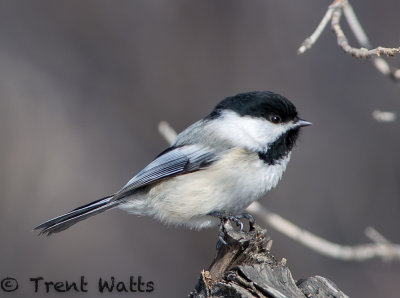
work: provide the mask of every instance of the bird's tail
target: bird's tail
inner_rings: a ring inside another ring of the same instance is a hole
[[[105,211],[109,209],[114,207],[119,204],[118,200],[113,200],[113,196],[108,196],[77,208],[65,214],[52,219],[45,222],[34,228],[34,230],[41,230],[39,234],[45,234],[48,236],[53,233],[57,233],[66,229],[78,222],[92,216]]]

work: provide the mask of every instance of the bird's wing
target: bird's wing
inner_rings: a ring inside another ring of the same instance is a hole
[[[127,183],[120,191],[113,195],[90,203],[75,209],[63,215],[48,221],[35,228],[43,230],[39,233],[49,235],[63,230],[82,220],[116,206],[120,203],[118,200],[130,195],[139,188],[161,180],[161,179],[175,175],[179,175],[199,170],[209,165],[218,159],[216,154],[211,152],[209,148],[197,145],[186,145],[179,147],[173,147],[169,148],[163,152],[153,161]]]
[[[153,161],[135,176],[119,191],[114,195],[113,200],[117,200],[130,195],[139,188],[153,183],[174,175],[180,175],[199,170],[209,165],[218,159],[217,155],[208,148],[200,145],[187,145],[180,147],[171,147],[163,152]]]

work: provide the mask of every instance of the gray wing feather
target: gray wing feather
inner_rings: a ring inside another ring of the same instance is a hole
[[[181,147],[171,148],[166,151],[159,156],[134,177],[118,192],[114,195],[95,201],[75,209],[63,215],[48,221],[35,228],[41,230],[40,234],[45,234],[49,235],[53,233],[59,232],[68,228],[74,224],[82,220],[116,206],[120,203],[118,200],[131,194],[139,188],[158,181],[161,179],[174,175],[179,175],[198,170],[208,165],[217,160],[217,154],[210,152],[209,148],[204,147],[197,145],[186,145]]]
[[[183,174],[201,169],[217,160],[217,155],[209,150],[211,149],[196,145],[186,145],[186,146],[174,148],[159,156],[134,177],[119,191],[114,195],[113,200],[122,198],[139,188],[158,181],[164,178],[174,175]]]

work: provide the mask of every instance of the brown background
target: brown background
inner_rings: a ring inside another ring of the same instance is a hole
[[[311,51],[299,57],[295,52],[302,40],[312,32],[322,17],[330,1],[190,0],[143,1],[0,1],[0,190],[0,278],[12,276],[18,279],[20,287],[11,297],[25,297],[34,293],[30,277],[42,276],[49,281],[76,280],[84,274],[89,282],[89,292],[79,297],[97,297],[96,280],[113,275],[123,280],[139,275],[155,282],[155,292],[145,297],[184,297],[194,286],[201,270],[209,265],[215,251],[216,229],[198,232],[165,226],[149,218],[141,218],[116,210],[97,216],[53,237],[38,237],[30,229],[43,221],[117,190],[167,145],[157,132],[158,121],[166,120],[178,130],[206,115],[220,99],[243,91],[271,90],[284,94],[296,104],[302,117],[315,124],[304,131],[282,182],[261,203],[295,223],[335,242],[352,245],[367,242],[362,230],[370,224],[394,242],[399,243],[400,179],[400,122],[378,123],[370,116],[374,109],[400,111],[400,89],[392,82],[378,73],[368,61],[358,61],[346,55],[336,46],[333,34],[328,29]],[[400,290],[400,266],[398,262],[386,263],[376,259],[361,263],[333,260],[319,255],[271,230],[276,257],[286,257],[295,279],[320,274],[335,281],[343,291],[354,297],[397,297]],[[396,0],[374,1],[353,0],[353,5],[373,44],[399,46],[399,17],[400,2]],[[75,293],[54,295],[50,293],[44,297],[75,297]],[[400,59],[390,60],[398,67]]]

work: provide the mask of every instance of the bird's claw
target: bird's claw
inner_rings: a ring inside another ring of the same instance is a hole
[[[251,214],[247,213],[244,213],[236,216],[236,220],[239,220],[241,225],[241,231],[243,227],[243,224],[241,220],[242,219],[244,218],[248,220],[249,224],[249,231],[255,230],[254,229],[255,220],[254,218]]]
[[[227,220],[232,221],[240,228],[240,231],[244,230],[243,229],[243,224],[241,220],[241,217],[239,216],[229,216],[227,219]]]
[[[249,231],[255,230],[254,229],[255,220],[252,215],[247,213],[241,214],[235,216],[231,215],[227,215],[226,213],[216,212],[214,212],[209,215],[217,217],[221,220],[221,222],[219,226],[218,235],[217,250],[223,243],[223,245],[227,245],[227,243],[224,239],[226,234],[226,230],[224,226],[226,222],[231,221],[235,223],[240,229],[240,231],[243,231],[244,226],[242,220],[243,219],[247,219],[249,223]]]
[[[222,245],[227,245],[227,243],[224,239],[226,232],[224,227],[224,223],[223,225],[222,221],[219,227],[218,234],[218,241],[216,246],[218,250],[221,246]]]

